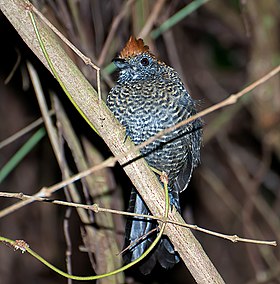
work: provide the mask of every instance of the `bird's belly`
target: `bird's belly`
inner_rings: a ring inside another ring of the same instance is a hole
[[[172,177],[176,177],[179,171],[184,164],[188,153],[188,148],[186,134],[183,129],[179,129],[165,135],[151,143],[141,150],[142,155],[145,157],[150,166],[154,167],[161,171],[164,171]],[[176,124],[180,119],[176,118],[166,109],[148,109],[144,110],[136,109],[136,112],[127,115],[128,120],[126,120],[126,124],[129,125],[128,130],[128,134],[134,143],[138,145],[149,139],[160,131]]]

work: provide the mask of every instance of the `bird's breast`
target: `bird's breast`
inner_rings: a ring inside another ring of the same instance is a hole
[[[136,85],[125,84],[121,86],[117,86],[111,90],[107,103],[110,109],[121,123],[128,128],[128,134],[136,144],[141,143],[158,132],[177,123],[187,115],[184,111],[184,108],[178,104],[179,99],[176,92],[170,92],[170,86],[155,82],[145,82],[142,84],[134,84]]]
[[[179,90],[171,84],[160,85],[156,83],[152,84],[148,82],[150,84],[133,85],[129,84],[117,85],[111,90],[107,100],[107,104],[118,120],[125,126],[128,136],[132,139],[135,144],[140,144],[156,134],[160,131],[172,126],[176,124],[189,116],[188,109],[184,104],[180,104],[181,97],[189,94],[184,90]],[[163,170],[169,174],[169,178],[173,181],[184,164],[190,152],[190,141],[191,137],[188,133],[188,127],[185,126],[167,134],[161,137],[141,150],[147,161],[150,165],[160,170]]]

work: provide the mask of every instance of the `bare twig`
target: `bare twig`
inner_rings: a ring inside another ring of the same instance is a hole
[[[157,231],[158,229],[158,227],[157,227],[153,229],[144,234],[138,238],[134,241],[130,243],[130,244],[117,254],[117,255],[121,255],[122,254],[128,250],[139,242],[147,237],[151,234]]]
[[[18,49],[17,48],[15,49],[17,54],[17,59],[11,71],[7,77],[4,82],[4,84],[8,84],[12,78],[20,63],[21,59],[21,55]]]
[[[125,2],[120,12],[114,19],[111,25],[110,30],[102,49],[101,53],[99,57],[98,62],[99,65],[103,65],[104,61],[105,61],[106,55],[113,39],[115,34],[116,34],[117,28],[118,28],[120,23],[127,13],[128,11],[128,9],[134,1],[135,0],[130,0]]]
[[[29,125],[18,131],[14,134],[4,140],[0,142],[0,149],[1,149],[18,139],[32,130],[43,123],[43,118],[41,117],[39,118],[33,122],[29,124]],[[52,116],[54,113],[53,109],[52,111],[51,109],[48,113],[49,116]]]
[[[85,204],[76,203],[57,200],[52,200],[45,198],[32,196],[21,193],[0,192],[0,197],[17,198],[17,199],[37,201],[46,202],[50,202],[54,204],[71,207],[80,208],[94,211],[95,213],[102,212],[127,216],[134,217],[138,217],[152,219],[157,220],[161,222],[165,222],[184,227],[194,230],[198,231],[214,236],[228,240],[234,243],[239,242],[243,242],[262,245],[268,245],[275,246],[277,245],[276,241],[267,241],[250,239],[242,238],[236,235],[229,235],[216,232],[200,227],[196,225],[182,223],[169,220],[158,216],[139,214],[111,209],[99,207],[98,204],[89,205]]]
[[[153,27],[155,21],[158,19],[160,11],[161,11],[165,2],[165,0],[159,0],[155,2],[153,9],[151,12],[149,17],[146,22],[144,26],[139,33],[138,37],[143,38],[145,38],[149,33]]]

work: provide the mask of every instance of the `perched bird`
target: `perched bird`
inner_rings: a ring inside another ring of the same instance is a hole
[[[117,57],[113,61],[119,70],[119,75],[116,85],[111,89],[107,98],[107,105],[126,130],[126,133],[136,145],[143,142],[160,131],[176,124],[190,117],[196,113],[196,104],[185,88],[178,74],[175,70],[159,60],[149,51],[149,47],[144,44],[142,39],[137,39],[131,36],[126,45]],[[202,130],[202,120],[198,119],[165,135],[142,149],[141,153],[150,166],[168,174],[168,187],[171,206],[175,206],[180,212],[179,193],[186,189],[190,180],[193,170],[200,163],[200,153]],[[125,246],[131,245],[128,252],[124,257],[126,263],[135,260],[148,248],[156,236],[148,234],[145,238],[141,238],[158,225],[155,221],[141,218],[131,218],[127,220]],[[140,271],[145,274],[150,273],[157,261],[165,268],[171,268],[179,261],[179,257],[168,237],[164,235],[155,250],[151,253],[140,267]],[[133,188],[129,204],[129,211],[141,214],[150,214],[149,210],[139,194]]]

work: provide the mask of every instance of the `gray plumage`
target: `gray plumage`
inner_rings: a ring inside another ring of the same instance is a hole
[[[148,51],[146,45],[144,51],[135,51],[135,46],[130,47],[134,52],[126,51],[125,56],[118,57],[114,61],[120,72],[117,83],[111,90],[107,98],[107,105],[126,130],[127,135],[133,140],[135,144],[140,144],[160,131],[174,125],[196,113],[196,105],[194,101],[186,90],[176,71],[157,59]],[[168,174],[170,201],[180,212],[179,193],[186,189],[190,180],[193,170],[200,162],[201,130],[202,120],[198,119],[164,136],[142,149],[141,153],[145,158],[150,166]],[[145,274],[149,273],[158,261],[165,268],[170,268],[180,260],[169,240],[165,235],[156,249],[141,266],[140,270]],[[130,218],[127,223],[126,232],[126,246],[133,242],[156,226],[155,221]],[[144,252],[156,236],[152,235],[137,243],[131,248],[125,258],[127,262],[135,260]],[[144,214],[151,214],[138,193],[133,188],[128,211]],[[130,41],[134,40],[138,44],[144,44],[140,42],[130,37]]]

